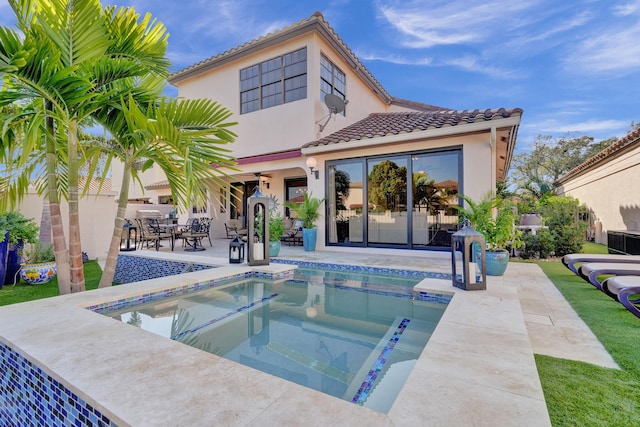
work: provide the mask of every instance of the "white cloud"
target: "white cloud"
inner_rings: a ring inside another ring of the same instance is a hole
[[[574,132],[589,135],[590,133],[607,134],[618,134],[622,131],[626,133],[624,130],[629,128],[629,121],[615,120],[603,120],[591,119],[580,122],[563,122],[557,119],[548,119],[540,122],[527,124],[527,128],[532,129],[537,129],[539,133],[549,133],[553,134]]]
[[[615,25],[588,38],[575,47],[563,62],[566,69],[578,72],[594,73],[604,73],[615,72],[620,75],[635,73],[640,65],[640,27],[640,23],[634,20],[633,24],[622,21],[613,21]]]
[[[504,69],[491,65],[479,60],[478,57],[471,55],[465,55],[450,59],[444,60],[441,65],[446,66],[453,66],[467,71],[485,74],[493,78],[510,79],[522,78],[522,75],[519,71]]]
[[[640,1],[636,0],[635,1],[631,1],[627,3],[619,5],[614,5],[612,9],[614,14],[618,16],[626,16],[635,14],[640,12]]]
[[[537,2],[532,1],[524,2],[506,2],[498,0],[490,0],[478,3],[470,3],[466,1],[449,1],[437,5],[432,2],[392,0],[383,2],[379,6],[380,15],[393,27],[397,29],[404,38],[401,42],[404,47],[419,48],[428,48],[440,45],[460,44],[469,42],[478,43],[485,42],[494,35],[502,33],[516,22],[516,18],[527,9],[535,6]]]
[[[380,54],[365,52],[354,52],[357,57],[364,61],[380,61],[400,65],[430,65],[433,60],[429,57],[407,57],[402,55],[396,54]]]

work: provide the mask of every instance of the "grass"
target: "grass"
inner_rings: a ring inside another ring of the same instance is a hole
[[[623,426],[640,425],[640,360],[637,356],[637,347],[640,340],[640,320],[627,311],[622,305],[616,302],[568,270],[558,261],[537,261],[539,265],[598,338],[621,368],[621,370],[608,369],[581,362],[572,361],[539,355],[535,356],[539,374],[553,426]],[[603,253],[602,245],[588,244],[582,250],[589,253]]]
[[[35,285],[30,285],[23,281],[21,281],[14,286],[8,285],[3,286],[0,290],[0,306],[35,300],[59,295],[57,277],[45,284]],[[96,289],[98,286],[102,271],[97,261],[90,261],[84,264],[85,280],[85,286],[87,290]]]

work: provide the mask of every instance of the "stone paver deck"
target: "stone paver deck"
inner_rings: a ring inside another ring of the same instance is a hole
[[[213,249],[190,255],[177,248],[170,258],[203,256],[220,265],[217,269],[190,273],[179,278],[165,278],[0,308],[0,339],[66,384],[81,397],[101,408],[121,426],[297,425],[450,426],[549,426],[550,422],[533,355],[537,353],[583,360],[605,366],[615,366],[610,357],[536,265],[511,263],[503,277],[489,277],[486,291],[465,292],[452,287],[448,281],[427,279],[419,284],[419,288],[453,293],[453,298],[403,389],[388,414],[381,414],[297,385],[96,314],[81,307],[90,303],[134,294],[251,268],[246,265],[228,265],[228,240],[215,240]],[[443,253],[372,250],[360,255],[352,250],[305,252],[300,248],[284,246],[280,257],[312,261],[449,272],[450,255]],[[144,252],[151,256],[166,256],[167,249]],[[269,268],[283,267],[274,263]]]

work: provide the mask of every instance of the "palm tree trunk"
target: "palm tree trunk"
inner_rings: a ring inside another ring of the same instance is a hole
[[[46,117],[46,146],[47,192],[47,200],[44,202],[49,204],[51,223],[51,227],[57,271],[57,276],[59,291],[61,295],[67,294],[71,292],[70,279],[70,268],[63,224],[57,189],[57,173],[56,175],[57,163],[53,117]],[[50,101],[45,101],[45,109],[51,112],[52,106]]]
[[[99,288],[112,286],[118,256],[119,252],[123,226],[125,219],[124,217],[128,201],[128,194],[129,190],[131,166],[129,162],[125,162],[122,183],[119,195],[117,212],[115,220],[115,224],[106,262],[101,279],[99,284]]]
[[[51,213],[50,206],[48,200],[47,194],[44,200],[41,217],[39,235],[39,239],[42,243],[47,244],[52,244],[52,232]]]
[[[81,246],[81,239],[79,219],[79,178],[78,171],[79,167],[78,156],[78,124],[72,121],[68,130],[68,165],[69,169],[68,180],[69,225],[69,257],[71,277],[71,293],[85,291],[85,285]]]

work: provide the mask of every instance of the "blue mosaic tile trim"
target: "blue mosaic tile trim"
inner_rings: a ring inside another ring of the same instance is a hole
[[[187,294],[244,279],[251,277],[251,273],[241,273],[235,275],[207,280],[176,287],[128,297],[110,301],[105,301],[97,304],[84,307],[99,314],[105,314],[139,305],[172,297]]]
[[[189,334],[196,332],[201,329],[208,326],[212,325],[220,321],[247,310],[258,306],[277,297],[280,294],[275,293],[269,296],[264,297],[249,304],[238,308],[225,314],[221,316],[208,321],[187,330],[181,332],[171,337],[171,339],[178,340],[183,337]]]
[[[368,373],[358,391],[353,398],[351,402],[361,405],[365,402],[375,383],[380,373],[384,367],[392,352],[406,328],[407,324],[411,321],[405,317],[400,323],[374,363],[371,370]]]
[[[120,254],[118,257],[113,281],[122,284],[181,274],[189,272],[215,268],[215,266],[203,264],[154,259]]]
[[[430,272],[410,270],[386,268],[363,266],[358,266],[324,263],[279,259],[272,259],[271,262],[292,265],[296,265],[302,268],[307,268],[342,271],[359,273],[383,275],[413,277],[421,279],[428,278],[433,278],[451,280],[451,273]]]
[[[421,301],[438,303],[445,304],[449,304],[453,296],[452,294],[433,292],[435,291],[421,291],[416,294],[416,299]]]
[[[0,426],[42,426],[65,427],[69,426],[86,427],[117,427],[117,424],[112,421],[98,409],[89,404],[68,389],[61,383],[49,376],[41,369],[0,341]]]

